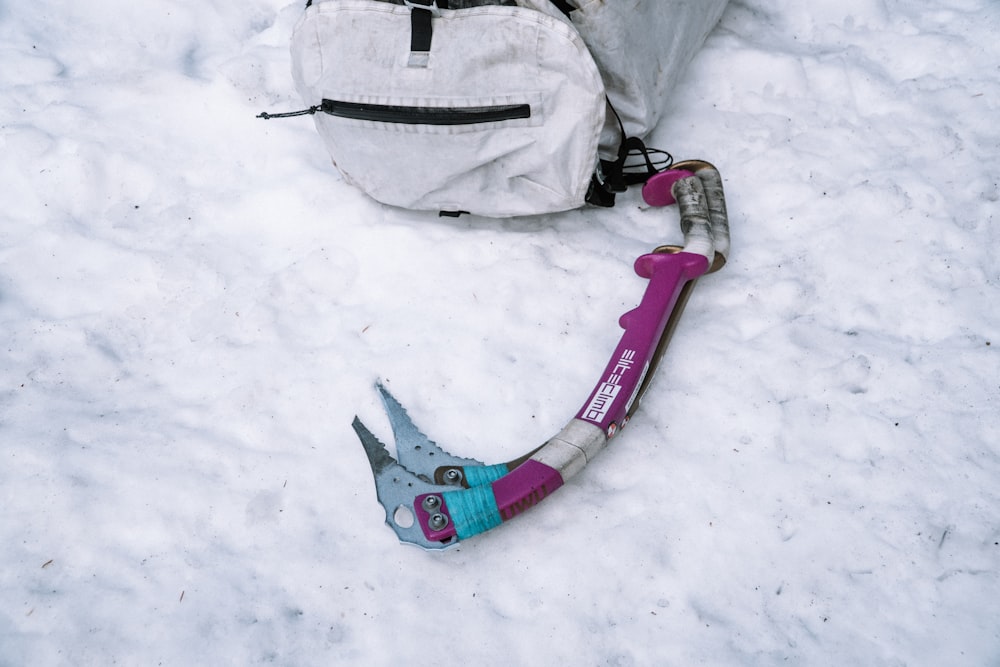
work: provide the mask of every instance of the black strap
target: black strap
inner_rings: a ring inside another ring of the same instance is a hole
[[[607,161],[601,160],[598,169],[592,177],[585,199],[586,202],[592,205],[603,207],[613,207],[615,203],[616,194],[608,187],[603,175],[605,166],[611,164]]]
[[[566,15],[569,16],[571,12],[577,8],[568,3],[567,0],[551,0],[552,3],[561,11]]]
[[[428,9],[413,7],[411,10],[411,35],[410,52],[429,52],[432,40],[432,12]],[[414,0],[412,4],[424,4],[429,7],[433,5],[433,0],[427,2],[423,2],[419,0]]]

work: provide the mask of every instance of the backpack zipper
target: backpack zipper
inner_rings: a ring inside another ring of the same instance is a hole
[[[428,107],[358,103],[323,99],[320,109],[325,113],[338,117],[359,120],[406,124],[441,125],[465,125],[531,118],[531,109],[529,104],[517,104],[457,107]]]

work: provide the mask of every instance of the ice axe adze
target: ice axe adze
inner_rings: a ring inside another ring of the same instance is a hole
[[[729,250],[729,230],[721,176],[709,162],[687,160],[651,177],[643,187],[643,197],[652,206],[678,205],[684,246],[662,246],[636,259],[635,272],[649,281],[639,305],[618,320],[624,332],[604,371],[579,412],[560,432],[539,447],[510,462],[491,465],[449,454],[419,431],[398,402],[381,384],[376,385],[386,409],[395,439],[398,460],[391,456],[384,445],[356,417],[353,424],[371,464],[378,499],[386,511],[386,521],[402,542],[438,550],[498,526],[546,498],[593,459],[633,416],[671,337],[697,278],[723,267]]]

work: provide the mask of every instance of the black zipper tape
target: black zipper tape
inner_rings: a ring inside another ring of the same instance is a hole
[[[357,103],[322,99],[321,111],[334,116],[352,119],[404,124],[443,125],[463,125],[531,118],[531,109],[529,104],[518,104],[458,107],[427,107]]]

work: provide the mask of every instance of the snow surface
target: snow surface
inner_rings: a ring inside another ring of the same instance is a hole
[[[529,514],[442,555],[402,546],[384,524],[365,457],[349,424],[356,413],[386,441],[390,432],[372,383],[383,377],[422,429],[454,453],[500,462],[554,435],[580,406],[618,339],[617,316],[637,303],[646,283],[631,272],[632,259],[661,243],[679,241],[675,210],[644,208],[633,192],[616,208],[517,220],[445,219],[383,207],[342,183],[307,118],[262,122],[254,114],[301,108],[291,85],[287,44],[302,3],[277,0],[174,2],[0,0],[0,665],[440,665],[1000,665],[1000,236],[995,219],[1000,198],[1000,6],[992,0],[734,1],[690,68],[651,144],[716,163],[724,176],[733,229],[733,255],[724,271],[700,280],[659,375],[635,420],[594,464]]]

